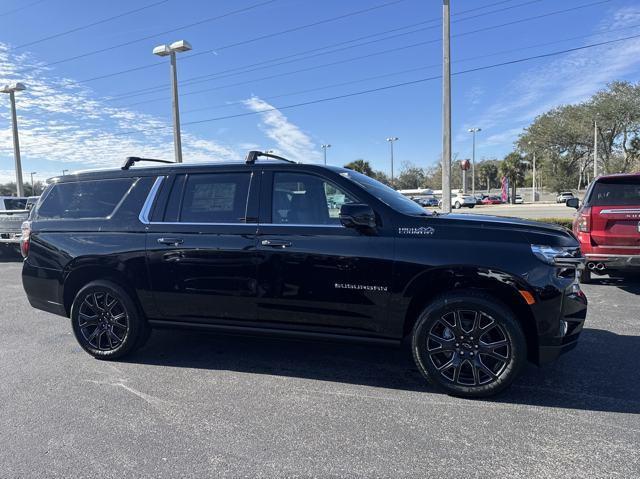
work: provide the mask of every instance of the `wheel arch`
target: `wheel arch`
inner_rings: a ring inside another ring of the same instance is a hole
[[[63,305],[68,317],[71,313],[71,307],[77,293],[86,285],[93,281],[100,280],[111,281],[125,290],[130,296],[136,305],[140,313],[143,313],[138,296],[132,282],[128,277],[123,270],[99,264],[84,264],[74,268],[70,268],[64,277],[62,292]]]
[[[534,362],[538,361],[538,334],[534,316],[529,306],[518,290],[524,290],[530,292],[528,287],[514,275],[505,272],[480,268],[472,268],[465,266],[449,267],[435,268],[424,272],[412,280],[403,293],[403,300],[408,303],[404,316],[402,337],[406,338],[411,334],[413,327],[422,311],[434,300],[445,293],[452,292],[476,291],[492,297],[501,302],[513,312],[516,319],[521,326],[527,343],[528,360]]]

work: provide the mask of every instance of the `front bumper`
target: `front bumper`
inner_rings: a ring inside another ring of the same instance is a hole
[[[640,269],[640,254],[632,255],[602,254],[586,254],[587,264],[593,263],[595,266],[602,264],[605,268],[588,268],[591,269],[595,269],[595,271],[603,271],[607,269],[613,269],[617,270],[622,269]]]
[[[561,313],[558,322],[557,330],[555,334],[545,337],[540,343],[538,353],[538,364],[541,365],[549,363],[553,361],[576,346],[586,318],[588,301],[584,294],[577,283],[567,290],[563,296],[562,301]]]

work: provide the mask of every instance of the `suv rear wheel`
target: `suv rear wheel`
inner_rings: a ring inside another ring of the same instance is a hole
[[[466,397],[484,397],[496,394],[508,387],[517,376],[526,360],[526,342],[523,332],[510,310],[492,298],[481,294],[464,293],[444,295],[433,302],[422,313],[415,324],[412,336],[412,352],[419,370],[433,385],[451,395]]]
[[[82,348],[94,357],[101,359],[115,359],[120,358],[143,345],[149,337],[150,330],[146,320],[142,318],[132,298],[124,289],[112,282],[100,280],[89,283],[77,293],[71,308],[71,318],[74,335]]]

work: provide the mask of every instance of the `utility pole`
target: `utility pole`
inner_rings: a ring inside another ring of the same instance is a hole
[[[593,175],[594,181],[596,177],[597,179],[598,173],[598,139],[597,137],[598,133],[597,124],[597,120],[594,119],[594,145],[593,158],[594,166]]]
[[[327,163],[327,148],[331,148],[331,144],[322,144],[321,147],[323,149],[324,157],[324,164],[326,167]]]
[[[473,140],[472,147],[472,194],[475,195],[475,167],[476,133],[482,130],[480,129],[482,128],[475,128],[471,128],[467,131],[471,133],[472,133]]]
[[[153,54],[163,57],[170,56],[170,64],[172,88],[172,101],[173,119],[174,141],[175,163],[182,163],[182,152],[180,124],[178,90],[177,68],[176,59],[176,52],[184,52],[192,49],[191,45],[183,40],[174,42],[170,45],[159,45],[153,49]]]
[[[32,196],[36,196],[35,188],[34,183],[34,175],[38,172],[30,172],[31,182],[32,192]]]
[[[24,197],[24,189],[19,142],[15,96],[15,91],[22,91],[26,89],[25,85],[21,83],[16,83],[4,86],[0,91],[0,92],[9,94],[10,98],[12,125],[13,142],[16,177],[17,197]]]
[[[534,149],[533,155],[532,176],[533,174],[532,183],[532,203],[537,201],[536,200],[536,153]]]
[[[450,39],[450,0],[443,0],[443,89],[442,122],[443,147],[442,152],[442,210],[446,213],[451,213],[451,102]]]
[[[400,139],[397,137],[389,137],[385,139],[390,143],[390,150],[391,172],[391,184],[395,189],[394,184],[394,142]]]

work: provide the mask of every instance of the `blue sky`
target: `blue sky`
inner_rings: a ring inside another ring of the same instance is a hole
[[[330,142],[329,164],[341,164],[362,157],[379,169],[389,171],[388,136],[397,136],[396,161],[428,166],[440,160],[441,144],[441,80],[436,79],[367,94],[293,108],[287,106],[432,77],[441,74],[441,2],[437,0],[219,0],[113,0],[107,3],[72,0],[1,0],[0,5],[0,84],[21,80],[30,88],[17,96],[24,172],[37,171],[40,180],[67,170],[119,165],[128,154],[173,159],[168,59],[152,56],[153,46],[186,38],[194,51],[178,55],[185,161],[241,159],[249,148],[271,149],[297,160],[309,162],[322,160],[321,144]],[[509,152],[520,131],[538,114],[554,106],[585,99],[612,80],[639,81],[640,42],[639,38],[614,44],[453,77],[453,152],[459,159],[471,156],[470,126],[478,126],[477,158],[500,156]],[[460,71],[632,35],[640,34],[640,6],[636,0],[452,0],[452,72]],[[0,182],[14,178],[8,98],[0,96]],[[276,33],[367,9],[360,13],[282,34]],[[108,50],[67,61],[60,61],[103,49]],[[82,28],[115,16],[119,18]],[[572,12],[553,13],[576,7]]]

